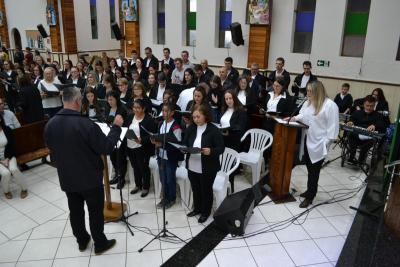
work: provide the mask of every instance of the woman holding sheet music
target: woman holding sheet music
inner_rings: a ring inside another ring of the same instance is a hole
[[[142,99],[138,99],[133,102],[132,111],[133,109],[133,115],[129,116],[126,124],[130,130],[134,132],[136,138],[131,139],[127,139],[127,154],[134,172],[135,182],[135,188],[129,193],[135,194],[142,190],[141,197],[145,197],[149,194],[150,180],[149,162],[150,158],[154,152],[154,147],[151,142],[149,133],[146,131],[152,132],[156,132],[156,126],[150,115],[145,112],[146,104]]]
[[[247,114],[239,100],[232,90],[226,90],[223,96],[224,98],[222,109],[222,115],[220,120],[220,124],[224,141],[225,146],[233,149],[240,153],[241,142],[241,138],[245,132],[247,128]],[[231,185],[232,192],[234,192],[234,175],[231,175],[229,178]]]
[[[213,192],[212,187],[217,173],[220,169],[219,155],[223,153],[224,149],[224,144],[222,135],[218,128],[212,123],[212,115],[210,109],[204,105],[199,105],[194,107],[193,112],[193,119],[194,123],[188,127],[185,133],[183,144],[188,147],[196,147],[201,148],[201,154],[188,154],[186,158],[186,167],[188,170],[188,176],[191,183],[193,193],[194,207],[193,211],[192,211],[186,215],[189,217],[200,215],[198,222],[201,223],[205,222],[210,215],[213,201]]]
[[[304,208],[308,207],[312,202],[317,193],[319,176],[321,168],[331,142],[337,138],[339,130],[339,113],[337,105],[333,101],[328,98],[323,84],[319,81],[315,81],[307,84],[307,97],[308,99],[301,108],[299,114],[291,119],[293,121],[299,121],[309,126],[309,128],[305,130],[305,138],[302,138],[302,146],[304,143],[304,156],[308,173],[307,190],[299,196],[305,198],[299,207]],[[289,121],[289,118],[284,119]]]
[[[62,104],[59,89],[55,86],[61,83],[55,75],[55,70],[51,67],[47,67],[44,71],[44,79],[39,82],[38,86],[42,99],[42,104],[44,109],[44,113],[50,118],[54,116],[62,108]]]
[[[116,174],[114,178],[110,180],[110,184],[114,184],[118,183],[117,188],[123,188],[125,184],[125,177],[127,169],[126,152],[126,142],[123,142],[119,148],[115,149],[110,156],[110,158]],[[126,119],[127,115],[127,111],[125,107],[121,102],[119,97],[119,93],[117,91],[111,90],[106,95],[108,105],[106,107],[105,116],[107,123],[112,123],[117,115],[121,115],[124,120]]]
[[[193,113],[194,109],[202,105],[206,108],[211,112],[211,108],[208,102],[206,92],[204,87],[202,86],[197,86],[193,92],[193,100],[189,101],[188,105],[187,103],[186,111],[190,111],[190,113]],[[188,125],[191,123],[191,119],[183,116],[184,117],[182,117],[185,124]]]
[[[286,92],[284,88],[285,82],[283,78],[279,77],[273,84],[273,91],[267,93],[264,99],[262,108],[259,110],[260,114],[266,114],[262,124],[262,128],[268,131],[272,134],[274,133],[274,128],[276,123],[272,116],[290,116],[290,104],[287,98]]]
[[[253,90],[252,91],[249,85],[249,77],[245,75],[243,75],[239,77],[237,90],[236,89],[236,94],[239,100],[245,108],[248,114],[251,114],[255,112],[256,108],[257,97]]]

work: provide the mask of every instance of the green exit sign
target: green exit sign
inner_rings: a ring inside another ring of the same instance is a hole
[[[320,67],[329,67],[330,65],[330,61],[326,60],[318,60],[317,62],[317,66]]]

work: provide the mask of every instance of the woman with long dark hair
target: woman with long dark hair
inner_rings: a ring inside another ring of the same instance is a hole
[[[98,104],[97,99],[96,91],[91,87],[86,87],[84,91],[82,102],[81,113],[82,115],[87,116],[92,119],[99,117],[101,114],[100,108]]]
[[[256,109],[257,96],[255,95],[254,91],[250,89],[249,82],[249,77],[245,75],[243,75],[239,77],[238,82],[238,86],[236,90],[236,94],[238,98],[246,110],[249,115],[254,113]]]

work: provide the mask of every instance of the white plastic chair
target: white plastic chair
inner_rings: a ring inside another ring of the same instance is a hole
[[[149,165],[150,173],[153,179],[154,185],[155,197],[161,197],[161,191],[162,187],[160,179],[158,163],[156,157],[154,156],[150,158]]]
[[[249,129],[244,135],[241,139],[241,143],[249,134],[251,138],[251,142],[249,152],[242,152],[238,155],[240,155],[240,162],[251,167],[252,175],[252,185],[256,184],[260,177],[261,168],[263,163],[263,154],[265,150],[269,148],[272,144],[273,138],[272,134],[265,130],[259,129]]]
[[[220,207],[219,206],[225,198],[227,194],[227,190],[229,189],[229,193],[231,193],[231,185],[229,181],[229,176],[239,167],[240,161],[240,157],[238,152],[234,150],[229,148],[225,148],[224,153],[220,157],[221,170],[217,174],[213,184],[213,190],[216,200],[216,208]]]
[[[180,165],[177,169],[176,172],[176,181],[179,186],[180,194],[181,196],[182,206],[187,206],[190,210],[190,204],[192,192],[191,189],[191,185],[188,176],[188,172],[185,166],[185,161],[182,161]]]

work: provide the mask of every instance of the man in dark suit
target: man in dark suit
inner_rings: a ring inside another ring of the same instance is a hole
[[[76,236],[80,251],[84,251],[87,247],[90,240],[90,236],[86,230],[85,225],[85,220],[84,203],[86,202],[88,208],[91,234],[94,241],[95,254],[101,254],[114,246],[116,242],[115,239],[108,240],[104,234],[104,219],[103,215],[104,201],[103,176],[103,163],[100,155],[110,154],[113,150],[119,139],[123,122],[122,117],[118,115],[115,117],[114,124],[111,128],[108,137],[104,135],[99,126],[86,117],[80,115],[82,95],[78,87],[68,87],[63,90],[63,100],[64,108],[60,111],[47,123],[44,135],[45,141],[51,152],[52,158],[56,165],[60,183],[61,189],[66,192],[70,214],[70,221],[74,236]]]
[[[284,68],[285,61],[284,58],[280,57],[276,59],[276,70],[270,73],[269,77],[268,77],[271,87],[272,85],[278,77],[282,76],[284,80],[285,84],[283,88],[287,90],[290,83],[290,74]]]
[[[233,60],[231,57],[227,57],[226,59],[225,57],[224,63],[227,73],[227,78],[231,81],[233,85],[237,85],[239,76],[239,72],[232,66],[233,64]]]
[[[336,95],[334,99],[334,101],[337,105],[339,110],[339,113],[343,113],[346,114],[350,113],[351,108],[353,105],[353,99],[351,95],[352,94],[349,94],[350,85],[347,83],[345,83],[342,85],[341,92]]]
[[[266,84],[267,78],[259,72],[259,65],[256,63],[252,63],[251,66],[250,70],[246,69],[243,70],[243,75],[246,75],[251,77],[251,80],[249,84],[250,88],[258,95],[260,91],[265,89],[266,88]]]
[[[174,60],[174,59],[170,57],[170,49],[168,48],[164,48],[163,51],[164,59],[162,61],[162,65],[167,64],[165,65],[169,65],[171,67],[171,71],[173,71],[175,67]]]
[[[311,73],[312,66],[310,61],[304,61],[303,64],[303,68],[304,72],[295,77],[294,84],[292,87],[292,93],[296,96],[306,97],[306,88],[308,84],[309,83],[317,80],[317,77],[315,76]]]
[[[211,80],[212,76],[214,76],[214,72],[210,69],[208,67],[208,61],[207,59],[203,59],[200,64],[201,64],[203,70],[204,76],[205,74],[206,79]]]
[[[209,84],[210,80],[209,78],[208,80],[203,71],[203,70],[202,66],[200,64],[196,64],[194,68],[195,76],[194,81],[195,79],[195,84],[196,86],[201,83],[204,82],[208,84]]]
[[[154,66],[158,72],[159,66],[159,62],[157,58],[152,54],[152,49],[150,47],[146,47],[145,49],[145,53],[146,57],[144,59],[144,66],[146,69],[147,71],[150,66]]]

